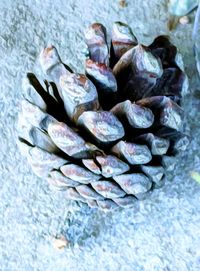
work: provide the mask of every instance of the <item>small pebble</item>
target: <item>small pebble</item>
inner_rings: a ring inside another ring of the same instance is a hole
[[[189,17],[188,16],[184,16],[180,18],[179,21],[180,24],[185,25],[189,23]]]

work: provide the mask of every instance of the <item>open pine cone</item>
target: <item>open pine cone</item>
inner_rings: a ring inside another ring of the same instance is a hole
[[[22,152],[26,157],[33,170],[38,176],[47,178],[50,184],[63,191],[67,198],[87,203],[89,206],[109,210],[119,206],[126,207],[133,205],[136,199],[143,199],[150,190],[163,184],[165,172],[174,168],[176,154],[185,149],[188,143],[188,138],[181,133],[183,112],[180,106],[182,96],[186,93],[188,85],[181,57],[176,48],[166,36],[160,36],[148,47],[138,44],[137,40],[128,26],[117,21],[113,27],[110,49],[107,43],[106,30],[103,25],[97,23],[93,24],[87,29],[85,36],[90,57],[86,61],[86,75],[74,73],[69,67],[62,62],[55,47],[49,46],[40,53],[40,65],[48,78],[41,84],[34,74],[29,73],[24,83],[25,93],[22,103],[22,111],[19,116],[19,145]]]

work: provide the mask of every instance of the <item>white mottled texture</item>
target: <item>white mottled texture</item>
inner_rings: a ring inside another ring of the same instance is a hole
[[[193,55],[191,36],[192,23],[178,26],[177,30],[169,33],[167,29],[167,0],[127,0],[128,7],[121,8],[117,0],[48,0],[22,0],[8,1],[0,0],[0,76],[1,80],[0,89],[0,142],[1,146],[0,159],[0,270],[5,271],[69,271],[108,271],[198,271],[200,267],[200,186],[190,178],[190,170],[200,170],[200,139],[199,135],[200,111],[200,95]],[[83,71],[84,48],[83,31],[88,24],[95,21],[103,22],[110,30],[113,22],[119,20],[129,23],[138,39],[147,44],[151,42],[156,35],[168,33],[183,54],[191,86],[191,93],[185,100],[185,129],[191,136],[192,141],[188,150],[179,160],[173,175],[169,177],[164,188],[157,190],[146,200],[136,203],[135,208],[120,210],[106,214],[99,211],[92,211],[84,205],[79,205],[65,200],[61,192],[55,192],[50,190],[46,181],[38,178],[33,174],[25,159],[20,155],[15,141],[16,131],[16,122],[22,90],[21,86],[22,78],[26,72],[34,69],[37,57],[43,46],[51,42],[56,46],[64,61],[79,72]],[[69,248],[58,252],[52,245],[51,237],[64,233],[69,239],[70,243]],[[190,18],[193,23],[193,13]]]

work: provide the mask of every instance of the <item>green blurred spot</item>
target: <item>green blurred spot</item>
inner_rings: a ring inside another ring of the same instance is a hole
[[[191,177],[197,182],[200,184],[200,173],[193,171],[191,173]]]

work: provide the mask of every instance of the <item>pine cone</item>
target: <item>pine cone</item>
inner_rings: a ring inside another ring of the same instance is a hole
[[[103,25],[97,23],[93,24],[87,29],[85,36],[90,57],[86,61],[86,75],[73,73],[71,69],[62,62],[55,47],[49,46],[42,51],[39,58],[41,66],[48,79],[41,84],[33,73],[28,73],[23,85],[25,90],[24,100],[22,102],[22,111],[19,116],[19,145],[22,152],[26,157],[34,172],[39,176],[46,179],[56,188],[64,191],[66,198],[83,202],[92,207],[99,207],[105,210],[110,210],[119,206],[126,207],[133,205],[136,199],[143,199],[154,187],[159,187],[164,183],[166,171],[173,170],[175,163],[175,155],[180,151],[184,151],[188,143],[188,137],[181,133],[183,112],[180,106],[182,96],[187,92],[188,83],[184,70],[182,59],[175,46],[164,36],[157,37],[149,47],[139,44],[136,38],[129,27],[123,23],[117,22],[113,27],[111,44],[110,49],[107,42],[106,31]]]

